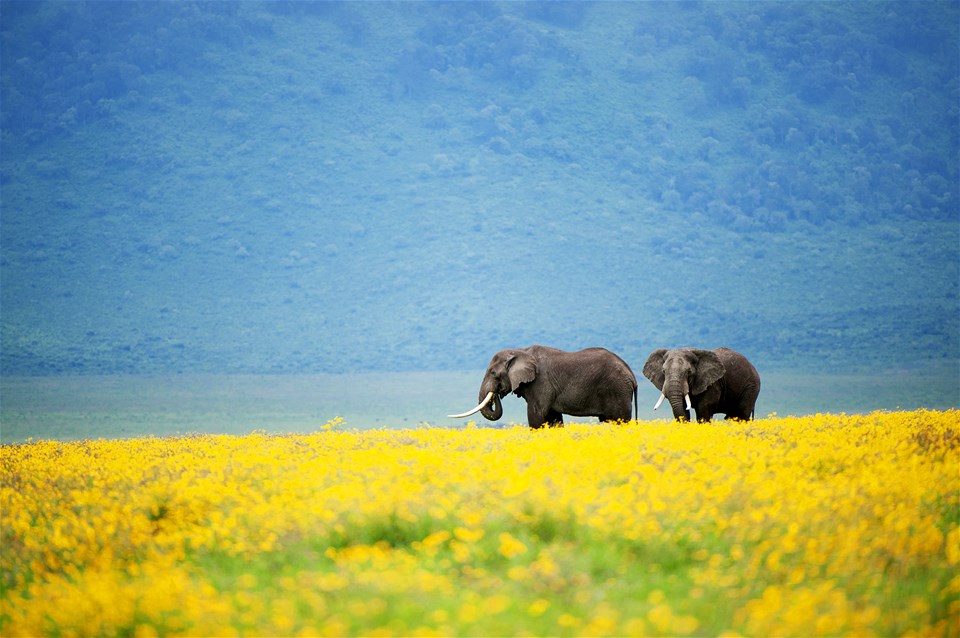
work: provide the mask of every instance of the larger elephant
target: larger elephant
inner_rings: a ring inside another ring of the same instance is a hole
[[[751,420],[754,416],[755,406],[760,389],[760,376],[756,369],[743,355],[728,348],[721,347],[713,350],[686,348],[669,350],[659,349],[652,352],[643,369],[643,373],[662,393],[655,410],[665,398],[670,402],[675,419],[689,420],[688,410],[695,410],[698,421],[709,422],[715,414],[724,413],[727,419]]]
[[[479,405],[467,412],[449,417],[458,418],[469,416],[479,411],[487,420],[496,421],[502,417],[501,398],[512,392],[526,400],[528,423],[531,428],[540,428],[547,424],[563,425],[563,414],[574,416],[596,416],[602,421],[629,421],[631,417],[631,397],[636,411],[637,380],[629,366],[617,355],[603,348],[589,348],[575,352],[568,352],[544,346],[536,345],[524,348],[502,350],[494,355],[484,375],[479,392]]]

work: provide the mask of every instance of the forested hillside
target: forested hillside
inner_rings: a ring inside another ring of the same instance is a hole
[[[2,373],[7,374],[193,371],[237,372],[449,369],[482,367],[499,347],[545,343],[569,349],[598,344],[617,350],[637,369],[654,346],[735,346],[768,368],[899,367],[956,361],[960,353],[960,209],[958,205],[959,5],[954,2],[547,3],[121,2],[65,3],[3,2],[2,11],[2,257]]]

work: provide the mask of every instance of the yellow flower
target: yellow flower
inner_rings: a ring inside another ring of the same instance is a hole
[[[499,553],[507,559],[512,559],[527,552],[527,546],[507,532],[504,532],[499,535]]]
[[[485,534],[485,530],[481,529],[470,529],[463,527],[458,527],[454,529],[454,534],[457,539],[465,543],[474,543],[483,538]]]
[[[960,411],[917,412],[779,417],[745,423],[580,425],[539,432],[524,428],[459,430],[441,429],[350,431],[335,423],[315,434],[180,437],[78,442],[37,441],[0,447],[0,635],[432,635],[471,634],[945,635],[960,611],[960,528],[952,516],[960,507]]]
[[[451,533],[445,530],[441,530],[431,534],[422,540],[422,545],[428,548],[434,548],[441,545],[451,539]]]

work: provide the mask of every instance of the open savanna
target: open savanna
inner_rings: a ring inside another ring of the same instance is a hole
[[[36,441],[0,447],[2,559],[1,635],[369,635],[956,635],[960,628],[960,412],[950,410],[771,418],[745,423],[684,424],[660,422],[570,425],[562,429],[433,428],[348,431],[336,419],[314,434],[202,435],[120,440]]]

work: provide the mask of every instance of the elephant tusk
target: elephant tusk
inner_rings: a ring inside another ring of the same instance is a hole
[[[654,411],[658,410],[658,409],[665,399],[665,394],[661,393],[659,400],[656,403],[654,407]]]
[[[685,397],[686,405],[686,409],[691,411],[692,407],[691,400],[689,394],[686,394]]]
[[[461,414],[456,414],[448,415],[449,418],[461,418],[469,416],[479,411],[488,405],[494,397],[494,392],[488,392],[487,396],[483,400],[481,403],[471,410]]]

